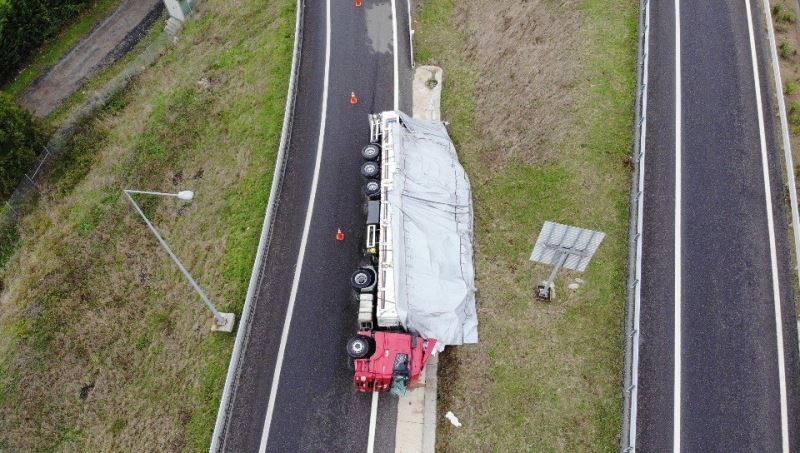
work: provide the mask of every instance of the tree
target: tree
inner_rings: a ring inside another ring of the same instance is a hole
[[[19,69],[30,57],[33,52],[46,40],[54,36],[66,25],[72,21],[82,12],[93,4],[90,0],[0,0],[0,83],[4,83],[13,79]]]
[[[37,156],[45,143],[45,136],[41,124],[27,111],[19,107],[10,96],[0,93],[0,198],[6,198],[12,193],[22,177],[36,161]]]

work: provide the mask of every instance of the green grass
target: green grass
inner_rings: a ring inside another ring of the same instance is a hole
[[[792,47],[790,43],[789,43],[785,41],[779,45],[779,53],[782,59],[788,59],[797,52],[796,51],[793,47]]]
[[[628,163],[632,148],[638,3],[619,0],[587,0],[566,6],[538,5],[563,18],[579,10],[582,48],[572,55],[556,55],[530,63],[543,66],[564,64],[561,58],[578,58],[580,75],[574,85],[560,88],[565,96],[576,96],[575,109],[554,112],[573,133],[558,142],[524,143],[534,156],[529,162],[516,157],[497,165],[489,165],[505,147],[485,132],[483,111],[501,111],[511,93],[482,93],[478,82],[499,77],[489,65],[477,65],[470,42],[481,44],[482,38],[454,26],[470,15],[458,12],[479,1],[429,0],[421,10],[416,45],[418,61],[441,65],[445,70],[442,112],[462,161],[471,178],[475,204],[476,258],[481,342],[475,346],[462,346],[445,352],[440,365],[439,413],[452,409],[465,425],[461,429],[439,424],[438,449],[448,451],[619,451],[622,403],[623,325],[625,311],[630,169]],[[549,269],[527,261],[535,237],[546,219],[605,231],[606,239],[585,274],[563,273],[557,283],[557,299],[549,304],[533,301],[533,285],[545,277]],[[534,127],[523,114],[509,118],[521,130]],[[587,282],[576,291],[568,290],[565,284],[579,277]],[[540,86],[544,94],[557,88]],[[486,54],[501,50],[492,48]]]
[[[75,22],[64,29],[61,33],[44,44],[31,59],[29,63],[12,82],[8,83],[3,89],[13,96],[18,96],[49,68],[57,62],[85,36],[91,31],[98,21],[118,6],[121,0],[96,0],[94,6],[78,18]]]
[[[202,451],[208,448],[234,336],[210,333],[211,316],[121,195],[122,187],[174,191],[193,188],[197,195],[191,204],[140,197],[142,206],[189,269],[222,310],[240,314],[259,237],[281,130],[291,58],[295,12],[293,0],[275,0],[232,8],[223,0],[203,1],[194,19],[187,23],[178,43],[94,118],[81,125],[69,144],[71,152],[45,184],[39,203],[25,219],[9,253],[0,248],[3,309],[0,322],[0,447],[9,451]],[[77,398],[82,386],[95,383],[85,400]]]
[[[773,16],[776,21],[786,23],[793,23],[796,21],[796,17],[795,12],[791,10],[786,8],[783,4],[776,4],[773,8]]]

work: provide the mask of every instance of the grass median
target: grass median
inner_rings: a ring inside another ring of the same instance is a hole
[[[481,341],[478,345],[453,348],[443,355],[440,370],[439,413],[451,410],[465,423],[462,429],[439,423],[438,449],[444,451],[618,451],[621,422],[627,249],[636,61],[638,2],[618,0],[503,2],[427,0],[417,7],[416,60],[442,66],[445,72],[442,111],[463,162],[471,178],[474,191],[478,296]],[[534,285],[545,278],[550,269],[527,261],[538,233],[546,219],[603,231],[608,235],[585,274],[562,272],[558,279],[555,300],[547,303],[534,300]]]
[[[195,16],[187,23],[178,43],[93,119],[84,123],[70,144],[71,152],[41,189],[38,205],[20,224],[18,244],[0,271],[0,451],[200,451],[208,448],[234,336],[210,333],[210,314],[121,195],[123,187],[171,191],[194,189],[197,197],[189,205],[169,200],[141,198],[140,202],[176,252],[222,310],[241,312],[267,200],[280,135],[291,59],[295,13],[293,0],[273,0],[256,4],[209,0],[201,2]]]

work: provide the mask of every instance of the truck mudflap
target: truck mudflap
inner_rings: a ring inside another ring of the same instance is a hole
[[[357,389],[362,392],[386,392],[390,391],[402,395],[408,387],[413,388],[420,376],[437,343],[435,339],[424,340],[417,335],[402,332],[368,331],[359,331],[359,335],[372,338],[374,342],[374,351],[369,357],[354,360],[355,372],[354,379]]]

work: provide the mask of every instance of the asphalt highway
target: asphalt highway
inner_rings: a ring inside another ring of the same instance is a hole
[[[757,0],[716,0],[651,2],[645,181],[641,321],[637,446],[640,451],[734,452],[743,451],[800,451],[800,380],[794,288],[778,136],[780,124],[774,114],[772,83],[761,3]]]
[[[267,255],[261,268],[254,315],[233,399],[233,409],[224,433],[223,450],[232,452],[367,451],[371,425],[374,431],[374,452],[394,451],[396,398],[382,394],[373,410],[373,395],[356,393],[344,345],[356,330],[357,303],[352,301],[349,276],[358,264],[365,225],[361,194],[360,149],[369,141],[368,113],[394,109],[395,96],[402,110],[411,111],[407,1],[397,0],[395,16],[392,12],[394,0],[366,0],[357,8],[352,0],[307,1],[305,7],[298,89],[285,176],[281,187]],[[346,234],[343,242],[334,239],[339,228]],[[351,92],[355,92],[359,102],[355,105],[350,104]],[[397,46],[394,39],[393,15],[396,21]]]

